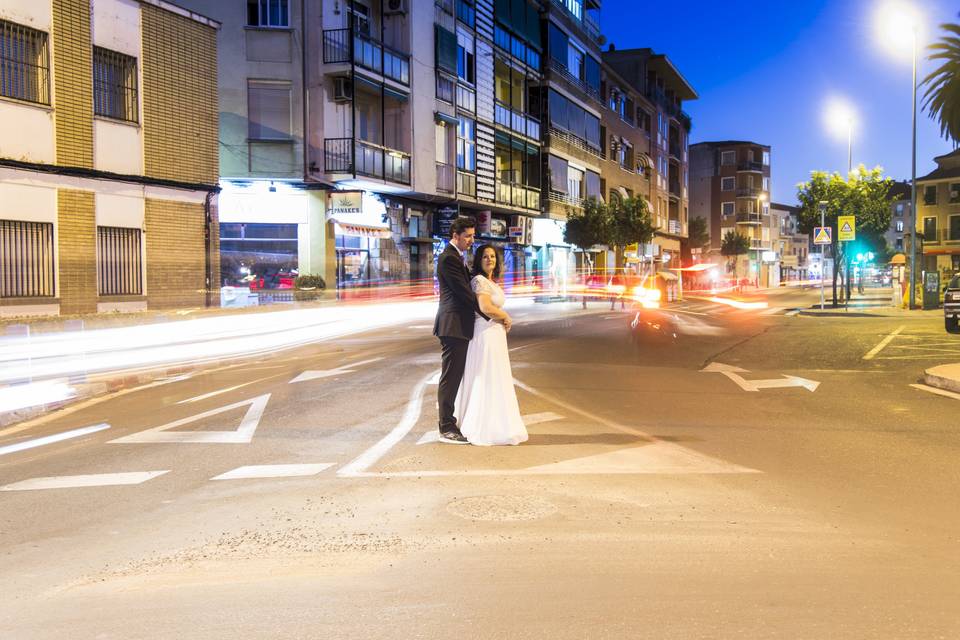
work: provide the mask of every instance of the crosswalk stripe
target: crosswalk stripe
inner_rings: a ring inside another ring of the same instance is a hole
[[[168,469],[158,471],[114,473],[65,476],[41,477],[30,479],[0,487],[0,491],[12,491],[109,486],[132,485],[137,485],[170,472]]]
[[[759,314],[765,316],[774,315],[784,310],[782,307],[771,307],[764,311]]]
[[[331,467],[336,463],[318,463],[316,464],[288,464],[266,465],[253,465],[243,466],[211,478],[213,480],[253,479],[264,478],[295,477],[313,476]]]

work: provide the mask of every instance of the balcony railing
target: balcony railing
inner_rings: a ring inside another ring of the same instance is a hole
[[[436,76],[436,98],[450,104],[454,104],[455,98],[455,92],[456,82],[452,79],[439,73]]]
[[[548,194],[547,199],[552,202],[556,202],[565,204],[580,208],[582,208],[584,204],[584,198],[577,196],[572,196],[568,194],[552,190],[550,190]]]
[[[410,155],[406,153],[369,142],[352,138],[327,138],[324,142],[324,164],[326,173],[349,173],[382,179],[406,185],[410,185]]]
[[[765,241],[760,239],[751,239],[750,244],[750,249],[758,249],[767,250],[771,249],[771,243],[769,240]]]
[[[437,191],[451,194],[455,192],[455,170],[453,165],[437,162],[436,167]]]
[[[673,141],[669,141],[669,155],[679,160],[682,156],[681,146],[680,146],[679,142]]]
[[[590,98],[602,105],[603,103],[598,89],[590,85],[585,81],[573,75],[565,65],[550,57],[550,70],[562,77],[568,82],[572,84],[578,88]]]
[[[476,176],[475,174],[463,171],[457,171],[457,194],[472,197],[476,197]]]
[[[669,195],[679,198],[681,197],[682,193],[679,181],[675,181],[671,180],[668,187]]]
[[[682,226],[680,221],[672,219],[668,221],[668,233],[676,235],[680,235],[682,232]]]
[[[402,84],[410,85],[410,56],[386,46],[369,36],[358,32],[352,34],[349,28],[324,30],[323,35],[324,41],[323,48],[324,64],[352,62],[357,65],[383,75]]]
[[[750,188],[737,188],[736,193],[736,197],[750,197],[755,198],[759,197],[763,193],[764,193],[762,189],[749,187]]]
[[[499,203],[521,208],[535,210],[539,210],[540,206],[540,190],[520,184],[499,181],[497,184],[496,195],[496,201]]]
[[[599,157],[603,157],[600,147],[592,145],[581,138],[564,130],[550,126],[548,132],[550,137],[556,139],[561,140],[575,147]]]
[[[519,134],[538,140],[540,139],[540,121],[532,116],[513,109],[507,105],[498,100],[495,103],[495,122],[499,125],[506,127]]]
[[[736,222],[743,224],[761,224],[761,218],[759,213],[738,213],[736,217]]]
[[[745,162],[738,163],[738,171],[762,172],[764,167],[762,162],[749,161]]]

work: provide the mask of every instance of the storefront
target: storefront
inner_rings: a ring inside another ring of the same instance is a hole
[[[328,193],[327,218],[334,226],[336,260],[336,286],[339,291],[396,283],[406,276],[393,233],[390,216],[382,198],[376,194],[363,191],[332,191]]]
[[[576,258],[573,247],[564,241],[563,234],[565,223],[557,220],[542,218],[530,219],[530,242],[533,250],[526,255],[531,267],[531,272],[543,295],[553,298],[567,297],[570,286],[574,283],[576,276]]]

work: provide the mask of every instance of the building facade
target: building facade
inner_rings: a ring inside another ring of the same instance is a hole
[[[922,262],[917,263],[921,272],[939,272],[942,284],[953,275],[960,273],[960,149],[935,159],[939,167],[929,174],[917,179],[917,215],[916,228],[918,236],[922,239]]]
[[[771,232],[772,243],[779,267],[779,282],[788,283],[807,279],[809,274],[810,237],[806,234],[801,233],[799,227],[799,207],[776,203],[772,203],[770,207],[771,223],[772,227]]]
[[[0,312],[2,316],[73,314],[211,305],[219,281],[218,226],[215,197],[218,178],[217,145],[218,113],[210,98],[216,91],[217,22],[163,0],[60,0],[40,1],[12,0],[0,6],[0,41],[8,46],[0,73]]]
[[[734,272],[749,281],[762,286],[769,282],[769,275],[778,270],[771,267],[773,249],[770,214],[770,173],[771,151],[769,146],[747,141],[698,142],[690,147],[691,192],[691,215],[708,219],[711,239],[711,253],[719,264],[723,236],[732,230],[749,238],[750,248],[748,254],[738,257]]]

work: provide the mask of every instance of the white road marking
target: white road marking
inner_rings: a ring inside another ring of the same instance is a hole
[[[433,325],[413,325],[408,327],[408,329],[413,330],[420,330],[433,329]]]
[[[431,385],[438,385],[440,381],[441,373],[440,371],[437,371],[436,374],[429,379],[426,384]]]
[[[910,386],[916,389],[943,396],[955,399],[960,400],[960,394],[930,386],[921,384],[911,384]]]
[[[222,394],[260,382],[266,378],[257,380],[237,385],[231,387],[208,393],[197,396],[187,399],[179,401],[175,404],[181,404],[197,402],[218,395]]]
[[[383,356],[374,358],[342,366],[334,369],[324,370],[313,370],[305,371],[290,381],[290,384],[346,374],[354,372],[357,367],[379,361],[383,359]]]
[[[315,475],[335,465],[335,463],[319,463],[315,464],[290,464],[268,465],[255,465],[243,466],[211,478],[211,480],[222,480],[245,479],[291,477],[301,477]]]
[[[356,477],[362,475],[367,469],[378,461],[394,446],[404,438],[415,425],[420,416],[424,391],[430,379],[439,373],[431,372],[417,383],[411,392],[405,412],[401,420],[393,430],[359,456],[340,469],[337,474],[342,477]]]
[[[863,360],[871,360],[881,351],[902,331],[906,328],[906,325],[902,325],[887,336],[870,351],[865,355],[863,356]]]
[[[784,310],[782,307],[772,307],[762,312],[761,311],[760,315],[765,316],[774,315]]]
[[[205,443],[228,444],[245,444],[251,442],[269,400],[271,393],[259,396],[168,423],[164,425],[146,430],[110,441],[110,443]],[[250,405],[239,426],[235,431],[189,431],[173,432],[169,430],[215,415],[229,411],[246,405]]]
[[[134,472],[66,476],[42,477],[30,479],[0,487],[0,491],[14,491],[71,488],[134,485],[140,484],[169,472],[170,470]]]
[[[700,372],[713,372],[720,373],[734,382],[742,389],[749,392],[757,392],[761,389],[770,388],[802,387],[811,392],[815,392],[820,383],[815,381],[795,376],[783,375],[783,378],[773,379],[748,380],[739,375],[739,373],[747,373],[748,370],[714,361]]]
[[[35,439],[11,445],[0,447],[0,456],[34,448],[102,431],[110,428],[110,424],[102,423],[101,424],[90,426]]]
[[[423,434],[420,439],[416,443],[416,445],[430,444],[439,442],[439,433],[438,429],[431,429]]]
[[[787,312],[783,315],[790,317],[797,315],[800,311],[800,309],[792,309]]]

